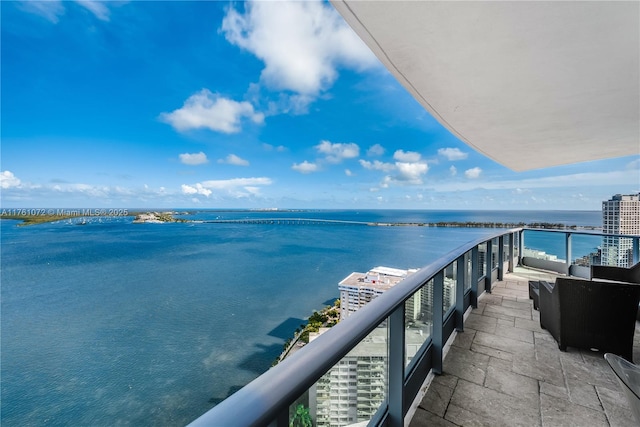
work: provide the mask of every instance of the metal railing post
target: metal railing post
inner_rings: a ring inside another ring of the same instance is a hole
[[[566,273],[568,276],[570,273],[571,262],[572,252],[572,240],[571,238],[572,236],[570,232],[566,232],[565,235],[566,263],[565,261],[567,270]]]
[[[498,239],[498,278],[497,276],[498,281],[502,281],[503,280],[504,272],[504,235],[500,235]]]
[[[485,261],[486,265],[485,272],[485,292],[491,293],[492,277],[493,264],[492,262],[493,250],[492,245],[493,247],[493,239],[489,240],[486,244],[487,245],[486,250],[486,257]]]
[[[518,245],[519,243],[518,260],[518,265],[522,265],[522,259],[524,256],[524,250],[525,246],[524,241],[524,230],[520,230],[519,233],[519,240]]]
[[[470,305],[475,308],[477,308],[478,292],[479,266],[478,255],[479,257],[479,250],[476,245],[471,251],[472,267],[470,280],[471,282]]]
[[[432,369],[435,374],[442,374],[443,356],[443,313],[444,285],[444,271],[440,270],[433,278],[433,301],[432,314],[433,318],[432,337],[432,346],[433,350]]]
[[[456,288],[455,293],[456,297],[455,316],[455,326],[457,331],[462,332],[464,328],[464,300],[465,278],[466,267],[464,254],[458,258],[456,262]]]
[[[405,333],[404,329],[405,321],[405,304],[401,304],[389,317],[389,345],[388,372],[389,376],[388,389],[388,412],[387,425],[391,427],[404,427],[404,376],[405,354]]]
[[[514,259],[515,245],[514,241],[516,234],[517,233],[510,233],[509,236],[509,259],[508,270],[509,272],[513,272],[515,267],[514,263]]]
[[[280,413],[277,417],[271,424],[275,427],[288,427],[290,423],[289,416],[289,408],[286,409],[286,410]]]

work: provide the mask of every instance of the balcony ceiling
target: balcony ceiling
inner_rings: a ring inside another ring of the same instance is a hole
[[[640,3],[636,1],[624,2],[564,2],[511,1],[497,2],[331,0],[333,5],[394,76],[428,112],[461,140],[481,153],[515,171],[520,171],[640,153]]]

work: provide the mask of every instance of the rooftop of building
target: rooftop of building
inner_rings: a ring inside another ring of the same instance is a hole
[[[417,271],[417,269],[411,269],[405,270],[379,266],[372,269],[366,273],[354,272],[339,282],[339,287],[368,288],[382,291],[386,291],[398,283],[411,274]]]
[[[617,194],[613,196],[608,200],[602,202],[604,203],[616,201],[639,201],[640,199],[640,193],[636,193],[638,194]]]

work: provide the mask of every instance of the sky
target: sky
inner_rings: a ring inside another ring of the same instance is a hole
[[[632,156],[517,173],[483,156],[454,137],[422,108],[379,62],[328,2],[126,1],[1,1],[1,111],[0,204],[2,208],[102,207],[218,209],[236,208],[325,209],[601,210],[601,202],[618,193],[629,194],[640,191],[640,157]]]

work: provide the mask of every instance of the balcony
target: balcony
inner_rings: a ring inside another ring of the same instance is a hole
[[[494,283],[491,294],[483,294],[478,301],[478,307],[470,312],[465,320],[465,329],[455,337],[444,359],[442,375],[434,376],[423,399],[411,420],[410,427],[433,425],[443,426],[464,425],[544,425],[635,426],[635,421],[614,375],[600,352],[568,348],[567,352],[559,352],[556,341],[539,326],[539,312],[533,309],[528,297],[528,280],[554,280],[554,276],[517,267],[513,274],[505,275],[504,280]],[[640,360],[640,323],[636,323],[634,360]]]
[[[556,259],[547,265],[560,271],[555,273],[526,269],[525,240],[535,243],[537,230],[512,229],[470,242],[436,260],[392,288],[193,422],[192,426],[227,425],[288,426],[300,408],[316,425],[335,425],[316,417],[316,409],[333,412],[331,400],[352,401],[359,410],[338,424],[346,426],[361,423],[393,426],[438,424],[443,425],[502,425],[561,424],[568,420],[580,420],[577,425],[633,425],[633,419],[613,376],[600,353],[571,349],[560,353],[553,338],[539,327],[539,317],[528,298],[528,278],[552,279],[563,272],[583,274],[585,266],[573,264],[572,241],[579,238],[600,239],[612,236],[583,232],[554,232],[564,245],[565,261]],[[374,371],[382,391],[378,400],[356,394],[340,395],[340,389],[332,388],[328,397],[315,391],[318,382],[340,369],[340,361],[367,360],[367,370],[355,373],[358,383],[371,380]],[[633,258],[637,261],[640,236],[625,236],[633,240]],[[416,325],[429,323],[431,334]],[[640,357],[640,344],[635,352]]]

